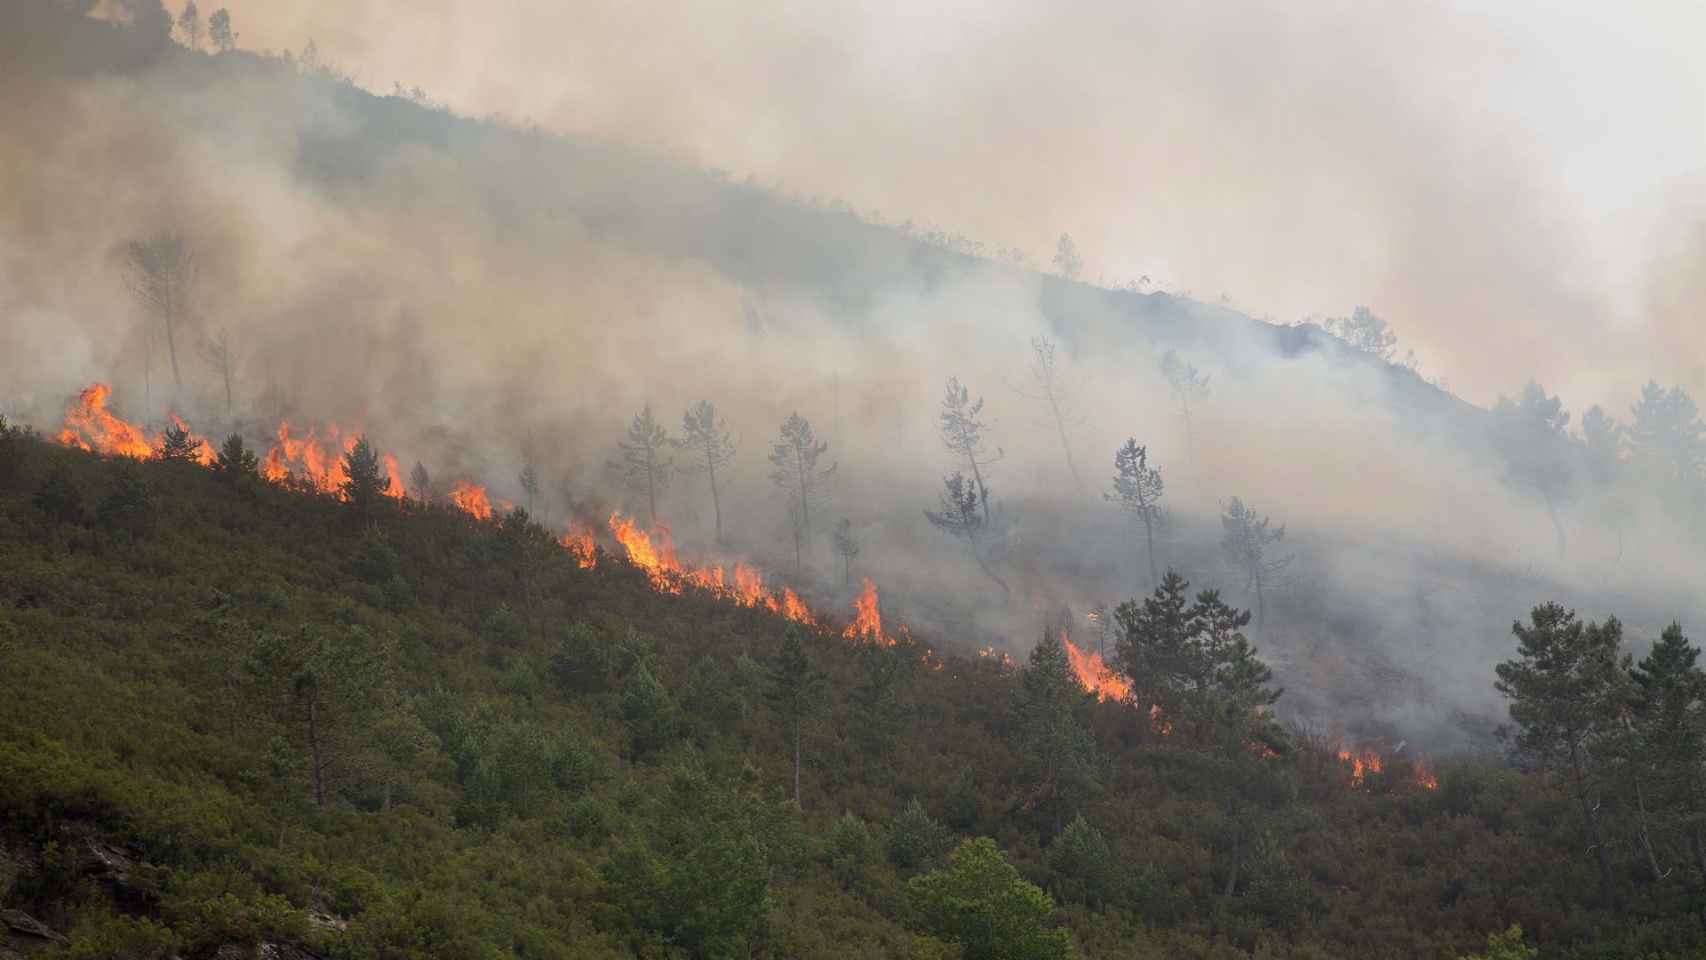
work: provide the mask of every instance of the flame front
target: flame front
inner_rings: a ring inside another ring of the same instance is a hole
[[[1085,690],[1093,693],[1102,701],[1127,701],[1131,699],[1132,692],[1130,683],[1110,669],[1100,654],[1080,649],[1062,630],[1061,641],[1072,670],[1079,683]]]
[[[466,480],[457,480],[449,492],[449,498],[457,508],[479,520],[489,520],[494,513],[485,487]]]
[[[855,616],[842,633],[846,639],[881,646],[893,646],[895,641],[884,634],[878,602],[878,593],[875,585],[869,577],[862,577],[861,594],[854,600]]]
[[[598,557],[596,544],[591,532],[571,524],[560,540],[561,545],[575,557],[580,568],[584,570],[596,569]]]
[[[761,608],[795,622],[811,625],[817,620],[801,598],[790,587],[774,593],[767,589],[759,571],[737,561],[730,571],[717,564],[687,568],[679,561],[669,530],[661,525],[649,535],[632,519],[613,511],[607,521],[612,535],[622,547],[629,562],[644,572],[654,588],[661,592],[678,595],[690,586],[744,607]]]
[[[97,382],[80,391],[76,399],[67,406],[63,426],[56,438],[61,445],[109,456],[123,456],[135,459],[148,459],[157,455],[164,444],[164,434],[149,435],[142,426],[128,422],[112,413],[108,407],[112,391],[108,384]],[[204,466],[211,466],[216,458],[206,439],[190,433],[187,424],[175,414],[168,414],[176,428],[188,434],[195,449],[194,460]]]

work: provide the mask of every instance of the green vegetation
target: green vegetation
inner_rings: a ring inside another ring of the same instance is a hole
[[[520,510],[494,523],[376,495],[383,475],[359,463],[349,504],[254,480],[252,453],[230,444],[213,471],[185,461],[106,461],[3,428],[0,432],[0,900],[14,949],[63,957],[212,957],[222,945],[286,944],[322,957],[1275,957],[1527,955],[1520,929],[1549,957],[1688,956],[1702,945],[1698,867],[1672,853],[1695,835],[1698,768],[1608,766],[1639,743],[1649,756],[1693,756],[1699,744],[1693,650],[1677,632],[1636,668],[1616,660],[1607,630],[1540,614],[1502,680],[1517,698],[1522,750],[1566,774],[1557,778],[1462,762],[1440,768],[1438,790],[1422,790],[1400,760],[1354,785],[1332,753],[1251,719],[1250,706],[1272,702],[1265,669],[1240,631],[1250,616],[1169,578],[1155,596],[1121,609],[1120,659],[1149,673],[1138,694],[1176,715],[1170,737],[1129,705],[1096,702],[1070,682],[1061,644],[1045,641],[1022,671],[985,658],[926,666],[919,646],[865,647],[704,596],[660,596],[639,572],[611,559],[584,571]],[[1614,897],[1581,840],[1583,784],[1591,789]],[[1548,648],[1579,651],[1574,679],[1549,675]],[[1597,739],[1579,780],[1570,775],[1569,737]],[[1640,779],[1640,810],[1615,786]]]

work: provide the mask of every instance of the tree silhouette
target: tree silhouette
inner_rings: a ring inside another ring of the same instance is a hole
[[[650,525],[654,528],[658,525],[657,499],[672,479],[674,462],[671,452],[679,445],[654,418],[650,405],[646,404],[633,419],[625,439],[618,444],[622,461],[617,465],[623,481],[629,489],[646,497]]]
[[[939,418],[940,431],[943,443],[963,463],[963,469],[970,472],[986,523],[990,517],[990,507],[987,487],[984,474],[990,464],[1000,459],[1002,452],[999,447],[993,455],[989,454],[984,445],[982,435],[987,426],[982,420],[983,399],[972,400],[967,389],[955,378],[950,378],[947,384]]]
[[[178,328],[188,311],[189,292],[195,276],[194,259],[184,238],[174,230],[167,230],[145,240],[131,241],[126,248],[127,281],[134,295],[163,325],[176,388],[182,388],[181,373],[176,352],[176,339]]]
[[[1159,504],[1164,492],[1164,483],[1159,470],[1149,465],[1146,446],[1138,446],[1133,437],[1116,451],[1114,457],[1115,472],[1111,492],[1104,494],[1104,498],[1129,514],[1134,522],[1143,524],[1152,585],[1159,585],[1155,551],[1155,529],[1162,519],[1162,509]]]
[[[1261,516],[1252,508],[1247,507],[1239,498],[1233,497],[1226,506],[1221,517],[1223,527],[1222,548],[1229,564],[1244,576],[1246,592],[1254,589],[1257,602],[1256,619],[1258,632],[1262,629],[1265,618],[1264,586],[1293,560],[1290,554],[1275,555],[1273,547],[1285,538],[1285,526],[1272,527],[1269,516]]]
[[[822,498],[821,485],[834,472],[835,464],[827,468],[819,468],[818,463],[828,448],[828,443],[819,441],[809,423],[795,411],[781,425],[778,440],[773,444],[770,456],[772,483],[789,495],[792,509],[796,509],[800,533],[796,537],[796,571],[802,567],[802,553],[809,555],[811,548],[811,519],[813,506]]]
[[[361,511],[368,510],[389,492],[391,484],[377,452],[363,434],[342,460],[346,478],[339,488],[345,500]]]
[[[724,420],[710,401],[702,401],[685,412],[683,419],[683,445],[693,450],[694,460],[688,470],[705,473],[712,498],[715,520],[715,538],[718,543],[723,542],[723,532],[718,475],[718,471],[733,459],[737,445]]]
[[[983,535],[990,525],[987,509],[987,499],[980,495],[978,487],[958,471],[944,479],[944,489],[941,495],[939,510],[925,510],[926,519],[935,527],[964,542],[982,572],[1000,587],[1004,599],[1010,596],[1010,587],[989,565],[984,555],[982,543]]]

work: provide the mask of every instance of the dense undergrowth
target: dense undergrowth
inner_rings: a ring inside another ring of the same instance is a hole
[[[10,911],[12,948],[78,957],[200,957],[266,942],[324,957],[1042,957],[1070,949],[1089,957],[1458,957],[1516,921],[1548,957],[1686,956],[1704,942],[1690,883],[1646,884],[1631,863],[1628,900],[1617,914],[1595,908],[1593,867],[1578,847],[1570,798],[1535,778],[1484,765],[1442,764],[1437,791],[1420,790],[1402,768],[1367,775],[1359,785],[1319,746],[1293,742],[1279,757],[1229,756],[1159,735],[1135,710],[1081,696],[1070,708],[1096,748],[1080,775],[1039,792],[1032,737],[1013,708],[1022,672],[985,659],[922,664],[919,649],[862,647],[825,633],[799,637],[814,684],[809,710],[778,695],[785,622],[703,596],[659,596],[640,573],[609,557],[587,571],[522,515],[483,524],[454,511],[385,502],[369,510],[180,463],[108,461],[11,433],[0,454],[0,906]],[[801,716],[801,804],[793,804],[793,715]],[[66,941],[19,932],[27,919]]]

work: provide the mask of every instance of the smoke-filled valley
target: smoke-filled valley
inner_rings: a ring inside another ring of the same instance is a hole
[[[792,590],[832,633],[847,624],[867,579],[880,590],[882,616],[942,656],[974,659],[980,649],[1021,660],[1049,633],[1112,656],[1112,609],[1151,592],[1169,569],[1254,614],[1246,631],[1284,693],[1270,713],[1295,732],[1420,761],[1500,757],[1507,699],[1494,688],[1494,665],[1513,656],[1510,626],[1543,600],[1622,621],[1637,660],[1673,620],[1699,631],[1705,446],[1692,400],[1667,382],[1640,396],[1553,395],[1519,354],[1502,358],[1508,399],[1471,404],[1408,363],[1375,312],[1345,304],[1336,319],[1280,324],[1182,294],[1083,278],[1067,237],[1051,270],[948,233],[885,221],[624,143],[457,115],[417,95],[368,93],[313,51],[283,56],[183,42],[169,14],[146,2],[71,4],[47,0],[7,5],[0,29],[0,414],[69,445],[125,453],[66,420],[91,383],[110,386],[105,408],[152,439],[178,421],[211,446],[236,433],[285,473],[322,470],[284,442],[318,439],[333,463],[364,435],[389,462],[394,494],[454,509],[453,484],[529,514],[554,535],[593,536],[613,563],[635,557],[616,536],[619,515],[672,542],[682,564],[759,570],[772,591]],[[1130,438],[1161,477],[1158,500],[1120,501],[1115,454]],[[715,405],[715,494],[682,421],[703,400]],[[809,465],[785,441],[788,417],[802,417],[826,449]],[[634,459],[643,416],[668,433],[653,465]],[[1591,367],[1592,343],[1567,350]]]

